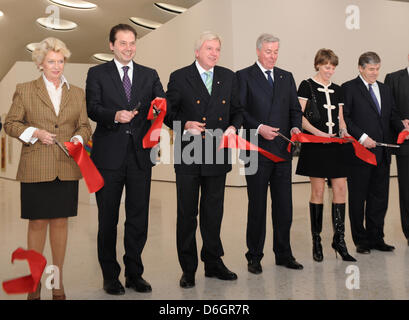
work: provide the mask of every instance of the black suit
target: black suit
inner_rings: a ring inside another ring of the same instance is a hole
[[[120,273],[120,267],[116,259],[116,249],[117,227],[121,197],[124,185],[126,190],[125,207],[126,215],[124,244],[125,248],[124,262],[125,266],[125,275],[135,276],[143,274],[143,265],[141,259],[141,254],[147,238],[148,218],[151,172],[153,164],[150,158],[150,149],[142,149],[142,139],[149,129],[151,123],[146,119],[151,101],[156,97],[164,97],[164,92],[157,73],[155,70],[133,63],[133,73],[131,98],[128,102],[119,72],[113,60],[104,64],[93,67],[89,69],[86,85],[86,94],[88,116],[98,124],[93,135],[93,145],[91,157],[105,180],[105,186],[96,193],[99,215],[98,242],[98,256],[105,281],[117,279]],[[129,123],[123,124],[114,122],[116,112],[122,110],[131,110],[140,103],[139,114]]]
[[[220,230],[223,213],[224,194],[226,174],[231,170],[231,166],[228,162],[229,152],[225,150],[216,151],[220,141],[221,134],[232,124],[237,130],[242,124],[242,109],[239,103],[236,78],[232,71],[223,67],[215,66],[214,71],[211,96],[208,91],[194,62],[193,64],[173,72],[170,76],[167,93],[170,109],[164,123],[175,130],[175,165],[177,192],[177,247],[179,260],[183,271],[192,274],[196,272],[198,262],[195,235],[196,231],[199,199],[199,190],[201,190],[200,207],[200,226],[203,242],[201,253],[201,259],[207,264],[218,263],[224,254],[220,236]],[[184,141],[188,134],[182,135],[186,121],[196,121],[206,123],[206,130],[220,130],[211,135],[208,133],[191,137]],[[192,156],[192,163],[185,157],[188,152]],[[196,149],[189,152],[186,151],[194,144]]]
[[[376,147],[369,150],[376,155],[377,166],[370,165],[356,157],[352,161],[350,175],[348,177],[349,211],[353,241],[357,245],[371,246],[383,242],[383,235],[384,220],[388,206],[389,176],[391,155],[389,148],[381,147]],[[398,113],[390,89],[382,83],[378,82],[381,100],[381,113],[380,115],[368,89],[359,76],[347,82],[342,85],[345,95],[344,116],[348,132],[358,141],[365,132],[372,139],[378,142],[394,143],[391,132],[391,125],[398,131],[404,129]]]
[[[401,219],[403,232],[406,238],[409,239],[409,141],[406,140],[396,152],[395,151],[396,156],[398,173],[399,195]],[[385,82],[391,89],[395,100],[396,105],[401,115],[402,119],[409,119],[409,75],[408,70],[406,67],[405,69],[391,73],[386,75]]]
[[[258,146],[286,160],[285,162],[275,163],[264,156],[247,152],[246,157],[250,156],[250,162],[246,164],[247,170],[255,161],[258,168],[255,174],[246,173],[248,200],[247,242],[248,250],[246,256],[249,261],[262,260],[266,229],[266,215],[267,193],[269,183],[272,202],[272,213],[274,236],[274,251],[277,263],[284,263],[293,258],[290,243],[290,231],[292,218],[291,154],[286,151],[288,142],[279,137],[268,141],[258,134]],[[280,132],[290,138],[290,131],[293,127],[301,128],[302,111],[298,101],[295,83],[291,73],[276,67],[273,68],[274,80],[273,88],[269,83],[258,65],[256,64],[237,72],[241,102],[245,108],[243,126],[246,130],[246,138],[251,141],[250,137],[255,135],[254,131],[262,124],[280,128]],[[242,152],[242,159],[245,160]]]

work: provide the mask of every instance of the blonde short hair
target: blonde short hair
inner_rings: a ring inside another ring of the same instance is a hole
[[[197,51],[199,50],[205,41],[218,40],[221,46],[221,37],[218,35],[210,31],[204,31],[196,41],[194,50]]]
[[[58,39],[53,37],[49,37],[38,43],[35,49],[32,53],[32,59],[38,68],[40,68],[40,67],[49,51],[59,52],[63,54],[64,58],[64,60],[67,60],[71,55],[71,53],[66,46],[65,43]]]

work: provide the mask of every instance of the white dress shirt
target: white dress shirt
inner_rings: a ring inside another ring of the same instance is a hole
[[[381,109],[381,99],[379,87],[377,82],[375,81],[376,82],[372,84],[372,88],[376,97],[377,98],[380,109]],[[362,145],[368,136],[365,132],[359,139],[359,141]],[[361,75],[359,75],[360,79],[361,79],[368,90],[369,92],[369,83],[366,81],[364,79]]]
[[[131,60],[127,65],[123,65],[115,59],[114,58],[114,62],[118,70],[120,77],[121,81],[123,81],[124,74],[124,70],[122,69],[124,66],[128,66],[129,67],[128,72],[128,76],[130,80],[130,81],[132,85],[133,75],[133,61]]]
[[[69,83],[62,74],[61,79],[60,85],[57,89],[54,84],[46,78],[44,74],[42,76],[49,96],[54,108],[54,110],[57,116],[59,114],[62,95],[62,85],[66,84],[68,91],[70,88]],[[34,132],[39,128],[33,127],[29,127],[20,135],[19,139],[27,143],[33,144],[37,142],[38,138],[33,137]],[[71,143],[75,137],[83,144],[83,139],[80,135],[76,135],[70,139]]]

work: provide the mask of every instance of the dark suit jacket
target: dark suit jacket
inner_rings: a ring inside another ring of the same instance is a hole
[[[186,121],[196,121],[206,123],[206,129],[219,129],[224,132],[231,124],[238,130],[242,123],[242,108],[239,102],[238,95],[236,78],[234,72],[226,68],[218,66],[214,66],[214,71],[212,87],[212,93],[210,96],[197,69],[197,68],[194,62],[193,64],[175,71],[171,74],[168,86],[167,97],[170,109],[164,123],[171,128],[178,129],[174,125],[173,121],[180,121],[180,127],[182,132],[175,131],[176,135],[175,144],[175,169],[176,173],[187,174],[199,174],[207,176],[212,176],[226,173],[231,170],[231,164],[227,164],[228,150],[216,151],[220,141],[220,136],[216,138],[209,135],[202,135],[202,163],[197,163],[187,164],[182,159],[181,163],[177,163],[177,158],[187,145],[192,143],[194,137],[191,137],[189,141],[181,141],[181,137]],[[213,159],[211,164],[205,164],[206,155],[205,148],[205,143],[213,143]],[[225,157],[224,163],[215,164],[215,160],[218,155]]]
[[[260,124],[263,124],[279,128],[281,133],[290,138],[290,130],[294,127],[301,129],[302,125],[302,114],[301,107],[299,103],[294,79],[291,73],[276,67],[273,68],[274,78],[274,86],[273,90],[257,64],[255,64],[237,72],[237,76],[239,84],[240,100],[245,109],[243,127],[246,129],[257,129]],[[287,160],[291,160],[291,154],[287,152],[288,142],[278,136],[273,140],[267,140],[258,134],[258,146],[274,154]],[[259,161],[272,161],[261,155],[259,157]],[[250,141],[250,131],[246,130],[246,139]]]
[[[376,106],[371,97],[369,91],[359,76],[358,77],[343,84],[342,86],[344,90],[345,100],[343,111],[344,118],[347,125],[347,130],[355,139],[359,140],[363,133],[366,133],[369,137],[378,142],[395,143],[392,136],[391,125],[399,132],[404,128],[399,115],[398,111],[395,106],[391,91],[388,87],[378,81],[381,99],[381,114],[380,116]],[[375,154],[378,163],[384,159],[390,164],[390,148],[381,147],[377,147],[369,150]],[[356,157],[353,159],[359,163],[364,163]]]
[[[407,68],[386,75],[385,82],[391,89],[395,100],[396,106],[399,112],[402,119],[409,119],[409,76]],[[409,155],[409,141],[406,140],[399,149],[394,150],[394,153],[398,155]],[[397,135],[399,132],[394,131],[394,139],[396,142]]]
[[[142,139],[150,128],[151,122],[146,119],[149,109],[151,101],[156,97],[164,97],[165,95],[158,75],[156,71],[147,67],[134,63],[131,97],[131,101],[128,103],[119,72],[113,60],[104,64],[93,67],[89,69],[86,83],[86,97],[88,116],[98,124],[93,135],[93,144],[91,157],[97,167],[104,169],[118,169],[123,162],[126,155],[129,137],[133,137],[137,155],[137,160],[138,164],[141,169],[150,169],[153,165],[150,159],[150,149],[142,149]],[[141,103],[138,116],[137,114],[130,124],[115,123],[114,120],[116,112],[122,110],[132,110],[139,102]],[[133,132],[132,136],[126,133],[129,129]]]

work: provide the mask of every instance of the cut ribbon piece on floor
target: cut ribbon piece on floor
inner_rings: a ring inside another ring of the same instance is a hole
[[[352,136],[348,136],[343,138],[335,138],[321,137],[303,133],[298,133],[300,134],[295,134],[291,136],[291,141],[295,142],[308,143],[352,143],[354,150],[356,156],[363,161],[376,166],[377,164],[376,160],[376,156],[362,145],[354,138]],[[290,153],[291,149],[291,144],[289,143],[287,149]]]
[[[402,144],[405,140],[405,138],[409,135],[409,131],[404,130],[400,132],[398,136],[397,143],[398,144]]]
[[[33,250],[27,250],[19,248],[13,252],[11,262],[14,263],[14,260],[27,260],[30,268],[31,274],[26,276],[6,281],[2,283],[4,291],[8,294],[19,294],[30,293],[35,292],[40,281],[45,267],[47,262],[43,255]]]
[[[156,119],[143,139],[143,148],[151,148],[155,147],[158,143],[160,138],[160,134],[163,122],[166,115],[167,109],[167,103],[165,98],[155,98],[151,103],[151,104],[147,118],[149,120],[154,120],[154,108],[159,112]]]
[[[90,194],[98,191],[104,186],[104,182],[103,178],[84,148],[81,143],[75,144],[71,142],[64,142],[65,145],[70,155],[78,165],[88,188]]]
[[[281,158],[277,156],[276,156],[269,152],[252,144],[246,140],[239,136],[235,134],[230,134],[228,135],[223,135],[218,149],[225,148],[244,150],[256,151],[268,158],[274,162],[281,162],[286,160]]]

